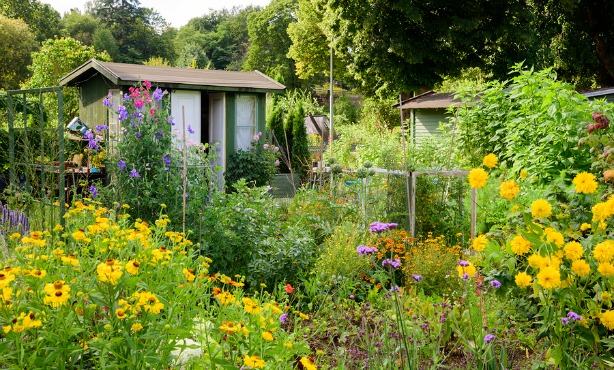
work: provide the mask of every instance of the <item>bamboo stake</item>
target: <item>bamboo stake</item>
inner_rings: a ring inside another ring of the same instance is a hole
[[[182,230],[185,236],[186,216],[186,211],[187,201],[186,197],[187,191],[187,152],[186,137],[185,133],[186,129],[185,124],[185,106],[182,106],[182,123],[183,127],[182,131],[183,145],[182,143],[183,149],[183,169],[182,173],[183,181],[183,191],[182,196],[183,200],[182,215]]]

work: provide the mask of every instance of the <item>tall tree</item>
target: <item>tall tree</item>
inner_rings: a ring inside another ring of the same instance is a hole
[[[119,62],[140,63],[150,58],[159,56],[171,60],[175,58],[171,44],[172,37],[166,37],[165,33],[169,29],[168,25],[158,13],[151,9],[140,7],[140,0],[95,0],[90,10],[93,15],[102,22],[104,26],[110,30],[118,45],[118,49],[115,60]]]
[[[48,4],[44,4],[37,0],[2,0],[0,3],[0,13],[10,18],[17,19],[21,19],[28,24],[37,41],[41,42],[54,37],[61,35],[61,21],[60,14]]]
[[[101,26],[100,21],[95,18],[90,14],[82,14],[77,10],[64,14],[62,21],[63,26],[66,31],[67,35],[79,41],[85,45],[92,45],[94,36],[97,31]]]
[[[532,15],[524,0],[496,1],[482,0],[462,1],[436,0],[427,2],[415,0],[393,0],[389,1],[367,0],[363,1],[345,0],[314,0],[321,5],[327,3],[324,26],[335,37],[334,44],[336,51],[344,60],[362,90],[372,93],[380,93],[418,90],[423,87],[432,87],[444,74],[456,75],[466,66],[478,66],[495,70],[501,69],[497,63],[501,61],[531,59],[535,36],[516,27],[531,21]]]
[[[6,90],[19,88],[19,84],[29,76],[29,71],[27,67],[30,63],[31,58],[30,53],[36,49],[36,42],[33,35],[30,31],[28,26],[24,21],[17,19],[10,19],[0,14],[0,89]]]
[[[287,56],[291,43],[287,30],[289,24],[296,21],[295,15],[298,5],[297,0],[274,0],[262,11],[252,13],[249,17],[248,29],[251,42],[248,51],[248,57],[242,69],[247,70],[259,70],[278,79],[287,86],[291,88],[300,86],[300,82],[297,77],[294,61]]]

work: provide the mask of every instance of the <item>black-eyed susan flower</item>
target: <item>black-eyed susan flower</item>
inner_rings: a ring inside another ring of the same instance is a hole
[[[97,266],[97,270],[98,278],[101,282],[107,282],[113,285],[117,285],[119,279],[123,273],[123,266],[118,262],[113,259],[109,259],[103,263],[101,263]]]
[[[184,268],[182,271],[184,275],[188,281],[194,281],[196,276],[195,277],[195,273],[194,269],[192,269]]]
[[[121,320],[127,318],[127,315],[123,308],[117,308],[115,311],[117,318]]]
[[[245,296],[242,300],[244,306],[244,310],[249,313],[252,314],[259,314],[262,312],[262,308],[258,306],[258,302],[254,301],[250,298]]]
[[[136,260],[130,260],[125,264],[125,268],[129,273],[133,275],[137,275],[139,271],[139,267],[140,265],[138,261]]]
[[[43,303],[52,307],[59,307],[66,304],[67,300],[70,298],[70,294],[67,293],[61,290],[57,290],[51,295],[50,295],[45,296]]]
[[[306,357],[302,357],[300,360],[300,362],[305,370],[317,370],[317,366],[314,364],[312,360]]]

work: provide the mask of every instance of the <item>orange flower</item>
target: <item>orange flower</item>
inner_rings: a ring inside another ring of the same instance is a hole
[[[289,284],[287,284],[285,288],[286,293],[291,294],[294,292],[294,288]]]

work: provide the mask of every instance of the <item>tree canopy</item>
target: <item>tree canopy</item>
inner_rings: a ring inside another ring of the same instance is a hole
[[[36,44],[34,36],[30,31],[28,25],[23,21],[19,19],[10,19],[0,14],[0,89],[10,90],[19,88],[19,84],[29,76],[28,66],[31,60],[30,53],[35,50]]]
[[[17,19],[21,19],[29,26],[37,41],[42,42],[53,37],[61,35],[61,21],[60,14],[48,4],[44,4],[37,0],[2,0],[0,3],[0,13],[10,18]]]

